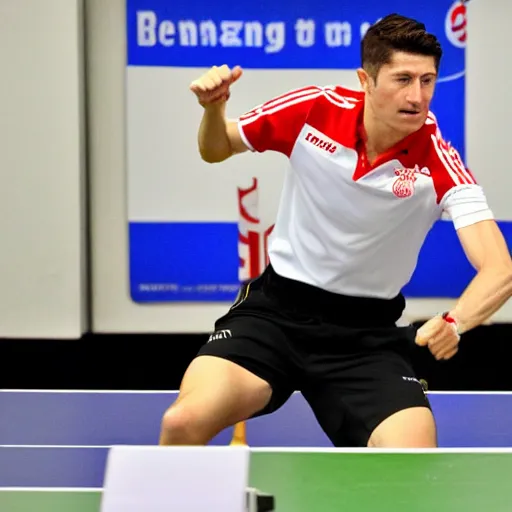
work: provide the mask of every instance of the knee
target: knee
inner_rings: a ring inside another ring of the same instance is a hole
[[[203,445],[207,443],[213,435],[206,429],[202,422],[198,413],[184,403],[179,403],[170,407],[164,414],[161,421],[160,445]]]
[[[413,407],[415,408],[406,409],[393,414],[376,427],[369,439],[368,443],[368,447],[373,448],[437,448],[436,429],[435,422],[431,411],[424,407]]]

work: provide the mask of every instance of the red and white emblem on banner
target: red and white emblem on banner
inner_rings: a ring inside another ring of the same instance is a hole
[[[269,261],[268,256],[268,239],[275,225],[265,226],[261,220],[259,212],[259,199],[258,182],[257,178],[253,178],[251,186],[247,188],[238,187],[239,227],[238,249],[239,257],[239,280],[242,282],[257,277],[263,272]]]

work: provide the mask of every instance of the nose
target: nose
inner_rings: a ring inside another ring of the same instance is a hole
[[[409,103],[416,105],[420,105],[422,98],[422,93],[421,82],[418,80],[414,80],[409,86],[407,90],[407,96],[406,98]]]

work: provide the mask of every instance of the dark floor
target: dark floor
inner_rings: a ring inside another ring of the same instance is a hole
[[[14,340],[0,339],[0,388],[41,389],[109,389],[172,390],[177,389],[184,371],[202,343],[206,342],[207,334],[187,335],[166,334],[158,335],[111,335],[89,334],[78,340],[53,341],[43,340]],[[463,336],[459,353],[450,361],[436,362],[426,349],[418,348],[414,350],[414,361],[418,374],[427,380],[431,390],[451,390],[484,391],[495,390],[512,391],[512,324],[498,324],[478,328]]]

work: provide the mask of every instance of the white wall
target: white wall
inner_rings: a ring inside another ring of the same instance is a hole
[[[128,254],[126,200],[126,149],[124,144],[125,114],[125,0],[86,0],[90,64],[89,86],[91,115],[90,158],[93,224],[92,229],[93,251],[92,271],[93,289],[93,329],[97,332],[203,332],[211,329],[213,320],[225,311],[226,304],[172,304],[140,306],[131,301],[128,288]],[[498,216],[510,217],[510,187],[494,185],[501,175],[506,183],[512,183],[502,155],[507,155],[507,123],[511,108],[507,93],[512,76],[508,76],[507,35],[512,6],[510,2],[495,0],[493,10],[485,0],[471,0],[469,6],[468,91],[468,163],[488,191],[488,197]],[[421,319],[450,307],[452,300],[410,300],[408,310],[410,320]],[[508,304],[495,317],[495,321],[512,321],[512,304]]]
[[[510,165],[510,121],[512,114],[511,92],[512,88],[512,72],[510,68],[510,25],[509,21],[512,17],[512,2],[500,0],[472,0],[468,3],[469,17],[469,40],[467,54],[467,69],[468,77],[466,89],[468,107],[466,125],[467,149],[468,163],[485,189],[495,214],[499,218],[512,218],[512,169]]]
[[[0,82],[0,232],[0,337],[27,338],[78,338],[86,328],[84,216],[83,186],[85,182],[84,168],[83,93],[81,86],[81,72],[82,0],[0,0],[0,60],[2,67]]]

